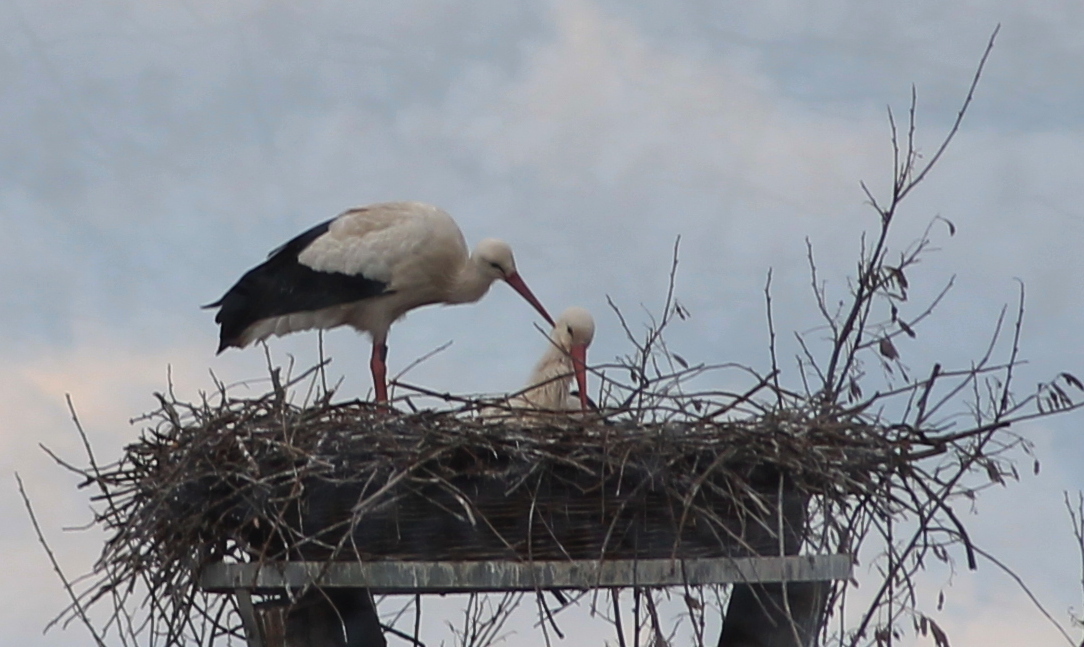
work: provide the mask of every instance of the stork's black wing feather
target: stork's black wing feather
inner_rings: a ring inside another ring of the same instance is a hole
[[[220,307],[214,322],[221,324],[219,353],[231,346],[239,346],[241,337],[246,329],[260,320],[294,313],[318,310],[336,305],[354,302],[387,293],[387,284],[364,276],[314,270],[298,261],[299,254],[315,240],[327,232],[331,219],[308,230],[271,252],[267,261],[250,270],[217,301],[204,307]]]

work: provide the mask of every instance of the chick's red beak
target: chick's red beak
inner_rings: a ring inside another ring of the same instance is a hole
[[[573,364],[575,378],[577,383],[582,410],[587,411],[589,407],[586,376],[586,356],[587,346],[584,344],[574,344],[570,350],[570,354]]]
[[[518,273],[512,273],[503,279],[535,308],[552,327],[554,325],[554,321],[536,297],[532,293]]]

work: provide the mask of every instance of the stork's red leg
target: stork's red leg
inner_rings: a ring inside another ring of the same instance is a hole
[[[386,367],[387,345],[381,342],[374,342],[373,344],[370,365],[377,403],[388,402],[388,397],[386,381]]]

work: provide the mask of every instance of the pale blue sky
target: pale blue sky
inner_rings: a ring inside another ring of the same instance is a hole
[[[919,141],[928,152],[951,122],[991,30],[1003,28],[969,117],[939,170],[907,203],[896,241],[904,243],[938,213],[959,227],[912,277],[916,296],[933,291],[954,272],[958,287],[933,322],[898,346],[909,366],[923,375],[934,360],[958,365],[978,355],[1001,305],[1014,299],[1018,276],[1029,290],[1021,389],[1062,370],[1084,373],[1081,345],[1084,142],[1084,5],[1056,0],[906,3],[559,0],[510,3],[274,1],[7,0],[0,5],[0,268],[0,353],[0,470],[22,473],[68,571],[86,570],[102,538],[60,530],[86,521],[86,495],[36,448],[41,441],[75,458],[78,448],[62,399],[70,392],[103,456],[112,456],[138,433],[127,421],[152,406],[151,392],[164,388],[169,365],[182,395],[210,388],[209,369],[230,382],[263,374],[259,351],[214,354],[217,333],[210,313],[199,310],[280,242],[348,207],[397,198],[434,202],[457,217],[470,243],[494,235],[512,243],[524,278],[553,312],[574,304],[594,310],[599,328],[591,357],[603,362],[627,350],[604,296],[636,310],[662,300],[673,237],[684,236],[678,292],[694,318],[675,329],[671,344],[688,359],[766,364],[762,292],[765,273],[774,267],[776,324],[784,334],[817,324],[805,269],[804,237],[811,237],[830,288],[842,292],[862,227],[874,223],[857,183],[885,188],[890,160],[885,105],[904,113],[912,84],[919,90]],[[1079,567],[1060,491],[1084,488],[1079,414],[1022,429],[1036,444],[1043,472],[979,500],[973,538],[1020,571],[1060,621],[1080,602]],[[410,374],[412,382],[473,392],[512,390],[524,379],[542,346],[531,311],[509,289],[499,286],[477,306],[415,312],[391,331],[391,371],[450,339],[454,346]],[[62,592],[33,538],[12,484],[0,489],[0,547],[15,579],[0,594],[0,616],[10,645],[90,644],[79,628],[40,638],[40,629],[63,603]],[[1057,638],[1005,577],[984,564],[978,573],[957,573],[942,617],[955,646],[1053,644]],[[367,341],[340,330],[326,340],[348,395],[368,390]],[[304,365],[316,355],[314,334],[273,341],[275,354],[294,353]]]

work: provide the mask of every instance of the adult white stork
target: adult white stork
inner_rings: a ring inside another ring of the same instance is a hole
[[[587,410],[588,404],[586,377],[586,352],[593,339],[595,328],[593,317],[586,309],[579,307],[570,307],[559,316],[550,334],[548,347],[532,372],[525,390],[508,401],[507,407],[514,410],[524,410],[565,411],[577,409]],[[571,381],[575,378],[579,391],[578,401],[570,395]]]
[[[509,245],[497,239],[482,239],[471,255],[456,223],[446,212],[432,205],[413,202],[393,202],[349,210],[306,231],[270,253],[268,260],[245,273],[219,300],[204,307],[219,308],[214,321],[221,325],[218,354],[230,347],[243,348],[253,342],[306,329],[326,329],[347,325],[370,334],[373,343],[370,365],[377,402],[387,402],[386,372],[387,336],[390,325],[411,309],[435,303],[452,304],[477,302],[497,279],[505,280],[552,325],[552,319],[518,274]]]

